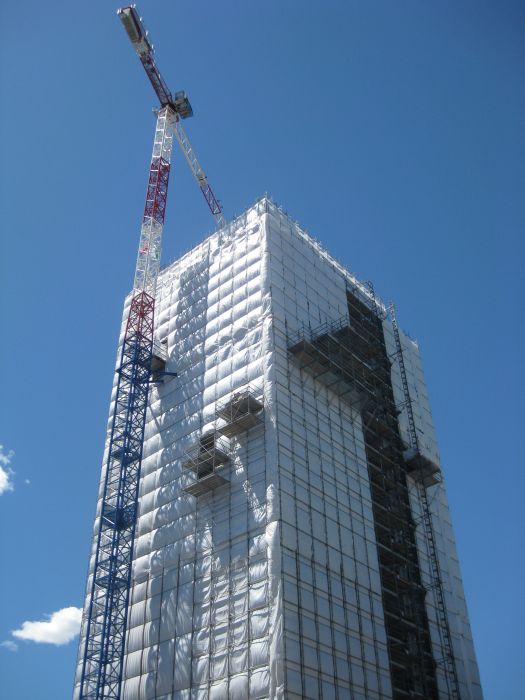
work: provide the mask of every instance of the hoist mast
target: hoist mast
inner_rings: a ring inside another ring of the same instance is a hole
[[[218,225],[225,224],[220,205],[212,191],[179,121],[192,115],[191,107],[184,91],[171,94],[154,61],[153,50],[134,5],[117,11],[160,101],[154,139],[132,296],[117,371],[116,390],[97,521],[95,558],[88,581],[89,603],[83,625],[82,646],[82,665],[79,700],[120,700],[131,583],[133,548],[137,515],[141,463],[153,354],[155,293],[160,264],[161,246],[169,179],[173,139],[177,139]]]

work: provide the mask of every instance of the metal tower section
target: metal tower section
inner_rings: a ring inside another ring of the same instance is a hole
[[[449,622],[445,603],[443,586],[438,557],[437,548],[426,485],[423,478],[415,480],[422,516],[421,516],[431,571],[431,587],[434,592],[438,618],[438,624],[443,654],[442,665],[444,669],[448,688],[449,697],[455,700],[460,700],[460,692]],[[416,455],[420,455],[420,448],[409,389],[400,335],[396,317],[394,303],[389,303],[389,312],[392,324],[405,401],[407,412],[410,446]]]
[[[168,106],[158,111],[152,158],[150,168],[145,207],[140,237],[134,284],[134,289],[143,291],[154,299],[160,266],[161,244],[167,197],[174,129],[177,119],[176,113]]]
[[[192,116],[192,110],[184,92],[170,93],[153,59],[153,50],[135,7],[124,7],[118,13],[161,103],[158,113],[132,296],[117,372],[117,381],[97,531],[95,558],[91,579],[89,605],[84,625],[84,645],[79,700],[119,700],[121,696],[134,541],[144,433],[153,355],[155,293],[158,276],[174,133],[177,138],[218,224],[224,224],[220,206],[214,195],[183,131],[176,131],[180,119]]]
[[[152,361],[155,295],[168,186],[175,114],[171,107],[166,106],[158,114],[139,248],[133,293],[117,373],[117,384],[104,482],[88,617],[86,622],[85,643],[80,695],[81,700],[120,699],[130,589],[133,546],[135,531],[142,450]]]

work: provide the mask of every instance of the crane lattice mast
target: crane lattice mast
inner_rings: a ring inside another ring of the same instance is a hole
[[[218,226],[225,224],[221,208],[195,155],[179,120],[192,116],[192,109],[184,91],[171,94],[155,63],[152,47],[134,5],[117,10],[121,20],[160,101],[143,216],[133,290],[117,371],[117,382],[96,535],[96,547],[94,564],[90,572],[90,596],[84,626],[84,645],[79,700],[120,700],[123,675],[123,664],[131,583],[132,562],[144,433],[153,355],[155,294],[160,264],[160,256],[174,135],[179,143]]]

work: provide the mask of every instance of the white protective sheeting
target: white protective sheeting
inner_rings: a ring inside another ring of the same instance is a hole
[[[156,336],[167,343],[168,369],[179,375],[152,389],[145,435],[123,695],[128,700],[143,700],[352,697],[358,700],[392,697],[368,474],[359,414],[297,367],[287,353],[288,336],[303,325],[309,328],[347,316],[346,288],[350,287],[365,298],[371,293],[266,197],[222,231],[213,235],[163,271],[158,286]],[[248,386],[264,404],[262,424],[228,441],[229,463],[220,470],[227,484],[196,499],[183,491],[196,477],[184,467],[185,453],[204,432],[216,429],[216,405]],[[410,350],[409,376],[418,398],[417,418],[434,457],[437,452],[418,354]],[[444,492],[435,515],[443,519],[442,546],[455,557]],[[453,604],[464,604],[459,574],[450,567],[450,580],[456,579]],[[472,647],[457,645],[458,657],[473,659]],[[468,630],[465,608],[457,618]]]
[[[212,236],[162,273],[159,281],[156,320],[156,339],[167,341],[169,371],[177,371],[178,377],[152,389],[145,435],[140,494],[140,509],[134,553],[132,602],[130,609],[124,688],[125,698],[191,697],[214,698],[268,698],[270,685],[270,663],[276,670],[281,647],[278,623],[271,628],[269,619],[280,620],[279,584],[270,582],[270,572],[279,572],[279,541],[275,536],[278,511],[274,503],[277,470],[272,373],[271,310],[268,282],[264,205],[259,205],[230,226],[230,230]],[[248,386],[264,404],[263,422],[248,432],[230,440],[228,447],[230,461],[221,472],[229,484],[197,499],[182,491],[195,477],[183,467],[185,451],[206,431],[215,429],[217,403]],[[282,696],[282,673],[274,672],[274,696]],[[275,679],[280,677],[281,688],[276,687]]]
[[[275,361],[278,431],[279,486],[281,505],[281,523],[284,662],[288,698],[352,697],[385,698],[391,696],[388,662],[369,483],[359,414],[290,360],[287,350],[289,336],[302,327],[313,328],[348,316],[346,287],[356,287],[364,296],[369,294],[350,274],[328,256],[288,218],[274,209],[269,224],[269,245],[271,252],[271,283],[274,314]]]

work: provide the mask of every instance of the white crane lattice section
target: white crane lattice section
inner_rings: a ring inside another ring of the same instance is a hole
[[[141,230],[134,284],[135,291],[144,291],[154,298],[156,283],[160,267],[161,244],[171,159],[174,129],[177,117],[174,111],[169,107],[165,107],[158,112],[146,199],[144,215]]]

